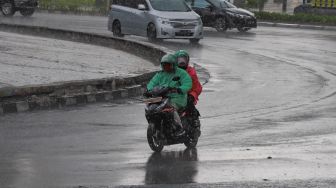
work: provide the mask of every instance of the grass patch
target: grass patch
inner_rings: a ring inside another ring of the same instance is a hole
[[[336,16],[321,15],[305,14],[298,14],[292,15],[279,13],[261,12],[255,12],[255,14],[258,20],[269,21],[278,22],[295,23],[312,24],[331,25],[336,26]]]

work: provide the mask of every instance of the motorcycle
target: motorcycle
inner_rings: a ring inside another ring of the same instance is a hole
[[[198,140],[201,134],[199,117],[199,113],[197,111],[197,116],[193,115],[196,113],[191,113],[186,109],[180,111],[179,113],[185,133],[180,136],[176,136],[177,127],[174,124],[174,108],[169,105],[169,99],[167,95],[173,92],[171,88],[163,87],[156,87],[151,91],[145,93],[148,98],[144,101],[146,105],[145,110],[145,115],[148,122],[147,135],[147,140],[150,147],[153,151],[157,152],[161,152],[165,146],[179,144],[184,144],[188,148],[195,148],[198,142]]]

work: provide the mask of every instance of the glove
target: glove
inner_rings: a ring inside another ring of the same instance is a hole
[[[149,91],[145,91],[147,92],[144,92],[143,96],[147,98],[153,97],[152,96],[152,95]]]
[[[179,88],[173,88],[169,87],[169,91],[173,93],[182,94],[183,94],[183,91]]]
[[[179,94],[183,94],[183,92],[180,88],[176,88],[177,93]]]

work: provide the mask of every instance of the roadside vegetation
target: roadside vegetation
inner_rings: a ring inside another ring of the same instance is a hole
[[[108,9],[108,0],[39,0],[39,6],[41,10],[60,11],[64,12],[83,13],[102,14],[102,15],[107,13]]]
[[[280,13],[260,12],[254,12],[258,20],[264,21],[279,22],[290,23],[309,24],[314,24],[331,25],[336,26],[336,16],[321,15],[305,14],[298,14],[292,15]]]
[[[246,0],[245,3],[244,8],[246,8],[251,9],[249,8],[258,9],[260,11],[262,11],[264,8],[264,6],[267,1],[268,0]]]

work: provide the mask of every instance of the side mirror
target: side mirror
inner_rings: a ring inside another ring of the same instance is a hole
[[[180,77],[176,76],[178,77],[174,77],[172,80],[172,81],[176,81],[175,82],[180,80]]]
[[[139,4],[138,6],[138,10],[146,11],[144,10],[146,10],[146,6],[143,4]]]
[[[211,12],[215,11],[214,10],[214,6],[212,5],[210,5],[206,8]]]

